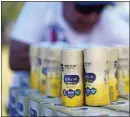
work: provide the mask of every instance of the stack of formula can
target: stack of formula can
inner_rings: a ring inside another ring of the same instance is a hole
[[[47,42],[42,43],[30,45],[30,59],[31,67],[30,84],[31,88],[26,88],[20,89],[16,88],[12,88],[10,92],[10,110],[12,116],[73,116],[129,116],[129,53],[129,46],[125,45],[106,46],[100,45],[77,45],[75,46],[63,44],[62,42],[58,42],[54,44]]]

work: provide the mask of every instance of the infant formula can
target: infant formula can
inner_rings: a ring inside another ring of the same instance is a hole
[[[108,81],[109,89],[109,93],[110,101],[113,102],[111,101],[116,101],[118,98],[118,92],[117,81],[116,76],[117,62],[117,48],[115,47],[109,47],[108,49],[109,53],[108,51],[109,57],[109,62],[108,60],[109,68]]]
[[[36,90],[24,88],[24,89],[19,90],[17,98],[17,110],[18,116],[27,116],[28,114],[28,98],[29,94],[33,93],[33,95],[36,95],[38,92]]]
[[[41,93],[45,95],[46,90],[46,86],[47,72],[47,65],[48,63],[47,58],[48,46],[51,44],[48,42],[43,42],[45,43],[41,43],[39,49],[39,63],[40,67],[39,65],[40,75],[40,93]]]
[[[85,99],[86,105],[93,106],[99,106],[108,105],[110,102],[109,96],[108,81],[108,48],[103,46],[93,46],[84,49],[84,58],[85,76],[86,82],[85,95]]]
[[[30,88],[30,73],[28,72],[24,72],[21,74],[20,83],[20,87],[23,88]]]
[[[129,100],[121,98],[119,98],[116,102],[112,102],[108,105],[105,107],[108,108],[118,111],[122,112],[126,112],[129,113],[130,112],[129,109]]]
[[[10,87],[9,96],[10,96],[9,101],[9,112],[10,116],[18,116],[17,109],[17,103],[16,105],[18,92],[20,89],[21,88],[12,87],[11,89]]]
[[[62,79],[62,87],[61,96],[62,104],[65,106],[71,107],[75,107],[82,106],[84,103],[84,99],[83,82],[83,56],[82,49],[76,48],[65,48],[61,50],[61,63]]]
[[[61,91],[61,77],[60,62],[60,51],[62,47],[63,46],[59,45],[56,44],[52,46],[49,46],[48,51],[47,58],[48,62],[47,73],[46,90],[46,95],[52,97],[60,97]]]
[[[117,74],[116,78],[117,76],[118,86],[119,92],[119,96],[123,98],[127,98],[128,100],[129,96],[129,46],[127,45],[119,45],[117,46],[118,50],[118,63],[117,70]]]
[[[38,90],[39,88],[39,66],[38,57],[39,53],[38,52],[39,48],[39,44],[31,44],[30,47],[30,56],[31,70],[30,86],[33,90],[34,89]]]

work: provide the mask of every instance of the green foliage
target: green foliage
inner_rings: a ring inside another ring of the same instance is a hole
[[[17,2],[19,1],[15,2],[17,1],[13,2],[9,2],[3,1],[2,4],[1,8],[2,6],[2,21],[8,22],[9,21],[16,20],[17,17],[24,3],[25,2]]]

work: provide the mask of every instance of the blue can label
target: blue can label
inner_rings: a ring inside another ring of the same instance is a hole
[[[67,92],[67,96],[70,98],[73,98],[75,96],[75,92],[71,89],[70,88]]]
[[[42,74],[47,75],[47,68],[42,68]]]
[[[85,78],[86,76],[86,82],[91,83],[93,83],[96,79],[96,75],[93,73],[86,73]]]
[[[77,75],[65,75],[64,78],[64,83],[68,84],[75,85],[79,82],[79,76]]]
[[[86,94],[88,97],[91,93],[91,90],[88,86],[86,89]]]
[[[31,108],[30,109],[30,115],[34,117],[35,116],[37,116],[37,114],[36,110],[35,110]]]

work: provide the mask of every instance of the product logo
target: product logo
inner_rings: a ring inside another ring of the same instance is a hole
[[[12,96],[10,96],[10,100],[12,104],[15,104],[16,101],[14,97]]]
[[[79,76],[77,75],[65,75],[64,77],[64,81],[66,84],[70,83],[68,84],[76,85],[79,81]]]
[[[47,75],[47,68],[42,68],[42,73],[45,75]]]
[[[81,92],[78,88],[75,92],[75,95],[78,96],[82,93]]]
[[[18,101],[17,107],[19,111],[23,112],[23,104],[22,104],[19,102]]]
[[[67,94],[67,92],[64,88],[63,93],[63,95],[66,96]]]
[[[71,89],[70,88],[67,92],[67,96],[70,98],[73,98],[75,96],[75,92]]]
[[[88,86],[86,89],[86,95],[89,96],[90,94],[94,94],[93,95],[97,93],[95,92],[97,92],[95,88],[90,89]]]
[[[86,82],[91,83],[93,83],[96,79],[96,75],[93,73],[86,73],[85,77],[86,75]]]
[[[96,89],[94,88],[91,89],[91,94],[95,95],[94,94],[96,93]]]
[[[62,104],[55,104],[55,106],[62,106]]]
[[[35,110],[31,108],[30,109],[30,115],[34,117],[38,115],[37,114],[36,110]]]
[[[88,110],[88,108],[80,108],[80,110]]]
[[[86,94],[88,97],[91,93],[91,90],[88,86],[86,89]]]

